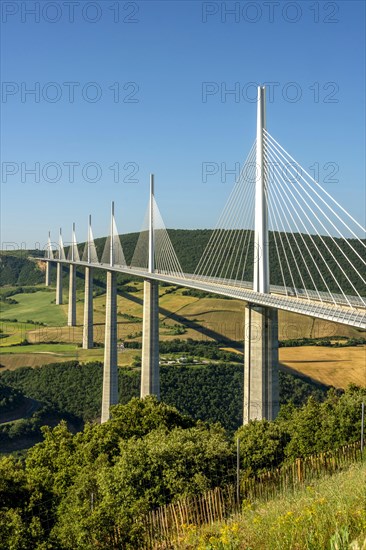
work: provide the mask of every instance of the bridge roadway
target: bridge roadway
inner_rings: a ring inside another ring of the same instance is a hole
[[[353,306],[345,305],[346,299],[341,295],[332,295],[340,302],[335,304],[326,293],[319,295],[313,290],[311,299],[306,295],[306,291],[302,290],[298,291],[304,293],[303,297],[288,296],[289,290],[294,293],[294,290],[272,285],[270,294],[265,294],[253,291],[250,287],[251,283],[239,282],[231,280],[216,279],[188,274],[173,274],[175,275],[159,272],[149,273],[146,269],[126,266],[111,266],[99,263],[90,263],[82,261],[76,262],[71,261],[45,258],[33,258],[36,260],[54,263],[71,264],[81,267],[88,267],[113,271],[143,278],[172,284],[199,290],[241,300],[255,305],[288,311],[354,327],[366,331],[366,307],[360,298],[354,296],[346,297]]]

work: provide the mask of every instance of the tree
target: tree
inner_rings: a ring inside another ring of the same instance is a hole
[[[111,464],[104,454],[94,463],[86,465],[79,473],[75,481],[60,505],[58,514],[59,520],[54,532],[65,548],[81,550],[97,547],[107,550],[115,548],[142,548],[143,524],[143,516],[152,508],[197,493],[227,482],[227,476],[233,463],[233,447],[228,440],[224,430],[218,426],[207,427],[203,423],[189,428],[175,427],[169,430],[163,425],[140,437],[135,435],[128,439],[120,440],[118,453]],[[93,495],[93,507],[91,503],[91,495]]]
[[[240,463],[242,467],[248,475],[279,466],[283,462],[285,455],[285,448],[289,441],[290,437],[285,427],[279,424],[265,420],[253,420],[240,428],[236,433],[236,438],[239,437],[240,443]]]
[[[10,456],[11,457],[4,457],[0,459],[0,508],[9,508],[13,506],[16,501],[20,507],[26,502],[29,496],[29,492],[26,486],[26,476],[24,470],[20,461]]]

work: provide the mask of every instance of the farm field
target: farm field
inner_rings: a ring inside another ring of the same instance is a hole
[[[243,317],[245,304],[241,301],[218,298],[200,298],[183,295],[184,289],[177,289],[172,292],[172,287],[160,287],[160,308],[161,338],[175,338],[175,334],[169,334],[169,328],[177,324],[185,324],[185,338],[204,339],[211,339],[219,335],[225,336],[229,339],[239,341],[243,339]],[[17,318],[18,322],[34,321],[45,323],[47,327],[38,327],[34,334],[43,334],[46,342],[46,333],[55,334],[53,327],[64,328],[67,320],[67,294],[64,288],[64,305],[56,306],[54,302],[54,289],[47,291],[40,291],[33,294],[16,294],[17,304],[1,303],[0,320]],[[340,325],[288,312],[279,311],[279,336],[280,340],[305,337],[315,338],[326,336],[359,336],[359,332],[354,328]],[[143,291],[143,283],[134,283],[137,292],[129,293],[125,292],[118,295],[117,305],[119,326],[119,337],[126,338],[129,333],[141,330]],[[84,297],[82,291],[77,291],[77,327],[59,334],[59,341],[76,341],[80,335],[83,318]],[[105,312],[105,295],[94,297],[94,323],[102,328],[104,324]],[[103,341],[104,333],[97,328],[95,341]]]
[[[333,348],[318,346],[302,346],[296,347],[280,348],[279,353],[280,365],[285,372],[299,373],[323,384],[345,389],[351,382],[361,386],[366,386],[366,346],[361,346],[338,348]]]
[[[318,346],[303,346],[294,348],[280,348],[279,354],[280,360],[280,369],[286,372],[299,374],[326,385],[332,385],[339,388],[345,388],[351,383],[366,387],[366,346],[338,348],[333,348]],[[103,361],[103,348],[98,348],[87,350],[66,345],[55,344],[31,345],[32,351],[24,354],[24,347],[17,346],[2,353],[0,362],[6,369],[13,370],[25,366],[36,367],[51,363],[77,360],[82,362],[93,361]],[[136,356],[140,356],[142,351],[133,349],[126,349],[118,354],[118,363],[120,367],[130,366]],[[40,346],[44,350],[39,352]],[[230,348],[222,348],[230,351]]]
[[[67,288],[64,288],[64,305],[56,306],[54,302],[54,288],[27,294],[15,294],[16,304],[1,303],[0,322],[1,334],[0,345],[1,357],[0,362],[5,368],[13,370],[22,366],[38,366],[58,361],[78,360],[82,361],[103,360],[103,349],[99,347],[87,351],[81,348],[84,299],[83,291],[77,290],[77,327],[67,327]],[[228,344],[222,348],[237,352],[229,342],[242,343],[243,339],[245,303],[235,300],[184,295],[184,289],[160,286],[160,316],[160,340],[167,341],[177,338],[204,341],[228,339]],[[302,374],[322,383],[344,388],[351,382],[366,385],[366,346],[338,348],[303,346],[280,349],[280,361],[282,370]],[[285,340],[305,337],[310,338],[345,336],[358,338],[363,335],[355,329],[287,312],[279,311],[279,340]],[[143,283],[133,282],[136,292],[123,292],[118,295],[117,303],[118,337],[121,341],[129,340],[141,341],[143,289]],[[94,297],[94,338],[97,345],[104,342],[105,294]],[[141,351],[136,349],[125,349],[118,354],[119,367],[131,365],[135,357],[141,355]],[[32,345],[20,345],[25,341]],[[6,319],[17,320],[12,322]]]
[[[15,351],[9,352],[5,347],[5,352],[1,351],[0,363],[5,369],[14,370],[24,366],[37,367],[52,363],[76,360],[81,362],[98,361],[103,361],[103,356],[104,350],[101,348],[95,348],[91,350],[84,350],[75,346],[62,345],[58,344],[41,345],[45,351],[39,351],[39,345],[28,346],[35,350],[24,354],[24,347],[16,347]],[[141,350],[126,349],[118,354],[118,364],[120,367],[131,366],[135,356],[141,356]]]

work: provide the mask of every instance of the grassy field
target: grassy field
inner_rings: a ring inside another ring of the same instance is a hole
[[[34,344],[30,345],[32,353],[52,353],[56,355],[67,353],[76,349],[76,345],[70,344],[57,343],[51,344],[42,343],[40,344]],[[7,348],[3,347],[2,353],[11,354],[23,354],[27,346],[11,346]]]
[[[348,549],[359,550],[364,549],[366,545],[366,464],[355,464],[348,470],[329,477],[325,477],[301,490],[287,496],[277,498],[264,504],[243,502],[242,513],[227,521],[200,528],[187,524],[185,535],[171,548],[182,550],[240,550],[311,550],[344,550]]]
[[[207,340],[224,337],[236,341],[243,341],[244,302],[236,300],[229,300],[218,298],[200,298],[182,295],[184,289],[178,289],[172,293],[169,287],[160,287],[159,314],[161,339],[171,340],[175,337],[168,328],[180,323],[185,326],[186,332],[183,337],[198,340]],[[308,337],[313,338],[327,336],[359,336],[359,332],[351,327],[339,325],[288,312],[279,311],[279,339],[286,339]],[[143,295],[143,283],[135,283],[137,292],[119,295],[117,299],[118,321],[118,336],[123,339],[130,335],[141,331]],[[102,328],[96,330],[96,341],[103,341],[104,335],[103,329],[105,316],[105,296],[101,295],[94,299],[94,322]],[[83,298],[80,293],[77,305],[77,323],[82,326],[83,318]],[[141,320],[136,322],[123,318],[123,315],[129,315]],[[62,307],[67,313],[67,304]]]
[[[80,348],[72,347],[69,349],[63,348],[63,351],[56,352],[53,350],[58,348],[59,344],[49,344],[43,352],[36,352],[23,353],[24,347],[18,352],[4,353],[2,351],[0,362],[3,367],[7,369],[12,370],[25,366],[36,367],[52,363],[76,360],[82,362],[98,361],[103,362],[104,349],[100,348],[95,348],[91,350],[84,350]],[[126,349],[118,353],[118,364],[120,367],[131,366],[135,356],[141,357],[141,350]],[[36,348],[39,346],[33,346]]]
[[[26,366],[37,366],[57,361],[76,359],[82,361],[103,360],[103,349],[83,350],[77,346],[82,342],[84,297],[82,291],[77,291],[77,327],[66,327],[68,303],[56,307],[54,300],[54,289],[48,289],[30,294],[18,294],[14,296],[18,304],[1,303],[0,319],[17,319],[18,323],[3,321],[0,325],[1,331],[0,347],[2,354],[0,363],[10,369]],[[220,340],[224,337],[231,341],[243,343],[244,302],[217,298],[201,298],[183,295],[183,288],[172,291],[171,287],[160,287],[159,314],[161,340],[183,339],[190,338],[201,341]],[[308,346],[299,348],[280,348],[280,360],[284,370],[296,371],[324,383],[344,387],[350,382],[366,385],[366,348],[325,348]],[[344,336],[359,337],[360,333],[355,329],[288,312],[279,311],[279,338],[283,340],[305,337]],[[119,294],[117,301],[118,339],[141,341],[143,290],[143,282],[132,283],[137,292]],[[104,343],[105,295],[94,297],[94,340],[98,343]],[[130,365],[135,357],[142,353],[138,350],[125,350],[119,353],[118,362],[120,366]],[[33,345],[17,346],[25,340]],[[27,321],[40,322],[46,325],[36,325]],[[67,292],[64,288],[64,299],[67,303]]]
[[[0,352],[4,347],[8,347],[14,345],[19,344],[25,340],[30,331],[34,330],[37,326],[33,323],[23,323],[4,321],[0,321]]]
[[[15,297],[17,304],[8,304],[1,301],[0,316],[0,321],[7,318],[16,318],[20,322],[27,322],[28,320],[42,322],[48,325],[61,326],[66,323],[65,311],[54,304],[55,297],[54,292],[50,291],[41,291],[30,294],[17,294]]]

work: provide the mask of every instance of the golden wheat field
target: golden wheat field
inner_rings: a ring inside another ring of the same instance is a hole
[[[366,346],[335,348],[312,346],[303,346],[295,348],[280,348],[279,352],[280,364],[285,371],[300,373],[327,385],[332,385],[339,388],[346,388],[350,383],[354,383],[358,385],[366,386]]]

